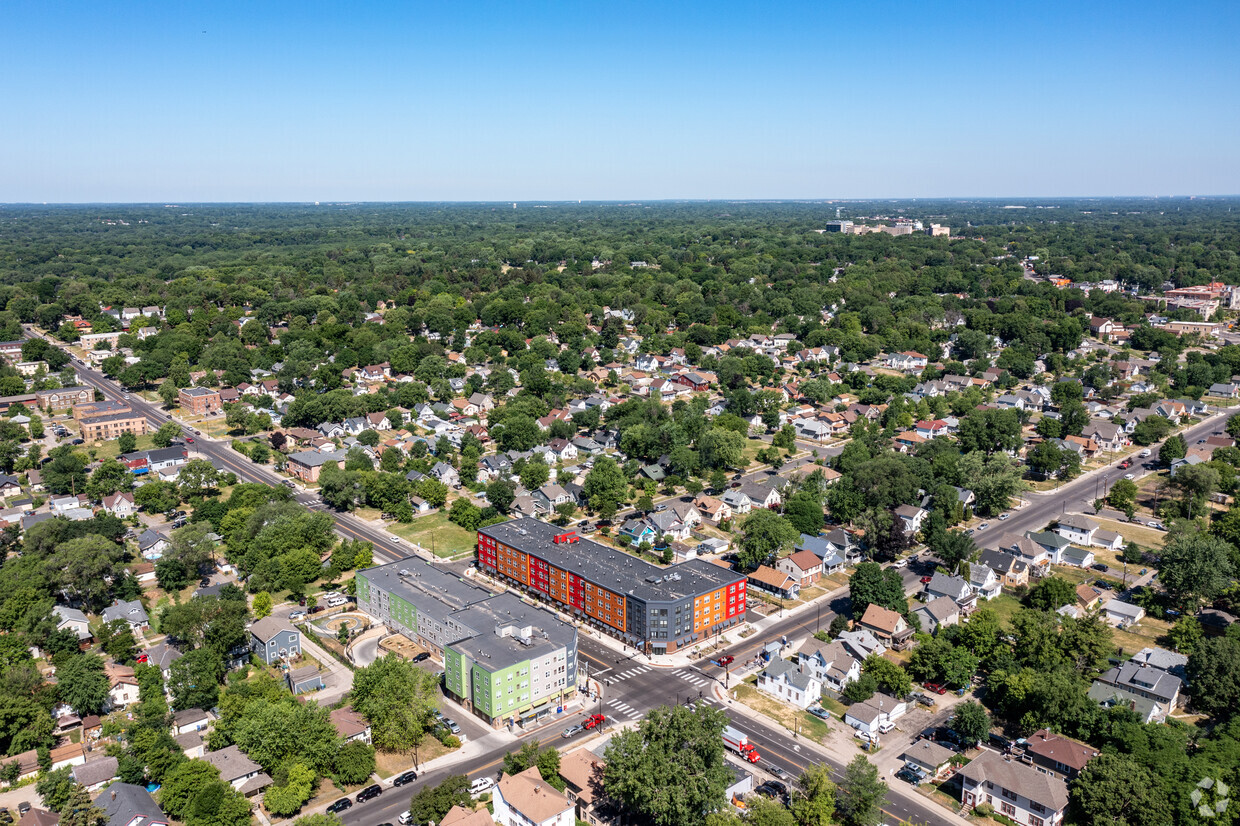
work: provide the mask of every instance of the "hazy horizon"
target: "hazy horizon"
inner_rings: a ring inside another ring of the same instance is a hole
[[[1239,193],[1240,55],[1232,41],[1240,26],[1240,4],[1212,0],[1108,6],[1049,0],[1031,7],[950,0],[932,9],[895,4],[749,3],[511,4],[421,5],[381,1],[360,5],[223,2],[200,8],[158,3],[66,7],[25,2],[6,9],[0,64],[15,82],[5,89],[10,127],[0,134],[0,203],[233,203],[745,200],[1030,199],[1131,196],[1132,191],[1187,196]]]

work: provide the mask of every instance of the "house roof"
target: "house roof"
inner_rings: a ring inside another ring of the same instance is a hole
[[[470,810],[455,804],[444,816],[440,822],[440,826],[494,826],[494,821],[486,809]]]
[[[1026,751],[1068,767],[1076,771],[1080,772],[1092,758],[1097,756],[1099,752],[1090,745],[1063,737],[1046,729],[1042,729],[1029,737],[1024,747]]]
[[[900,759],[933,769],[937,769],[950,761],[953,756],[953,752],[933,741],[924,738],[913,743],[900,755]]]
[[[537,766],[532,766],[526,770],[515,775],[502,775],[498,785],[498,789],[504,800],[511,807],[535,823],[542,823],[573,807],[567,797],[543,780]]]
[[[993,783],[997,786],[1013,791],[1030,800],[1040,804],[1055,812],[1062,810],[1068,803],[1067,786],[1063,781],[1038,771],[1019,762],[1013,761],[998,753],[986,750],[960,770],[961,776],[977,783]]]
[[[810,550],[799,550],[787,557],[787,560],[800,570],[804,571],[821,566],[821,559]]]
[[[750,581],[776,589],[786,590],[796,583],[791,576],[784,572],[762,564],[754,571],[748,575]]]
[[[765,670],[765,675],[770,679],[780,679],[802,691],[808,691],[813,680],[811,676],[801,671],[797,663],[789,660],[775,659]]]
[[[104,783],[117,776],[118,764],[118,758],[111,756],[104,756],[89,761],[79,766],[74,766],[71,770],[71,774],[76,782],[88,787]]]
[[[934,598],[923,606],[916,610],[926,612],[938,623],[942,623],[954,617],[958,617],[959,613],[959,608],[956,603],[951,597],[945,596]]]
[[[861,619],[862,624],[882,631],[889,634],[894,634],[902,618],[900,614],[876,604],[871,603],[866,609]]]
[[[253,623],[250,628],[251,634],[261,641],[266,642],[272,639],[280,632],[290,632],[296,634],[296,629],[286,621],[272,616],[268,616]]]
[[[578,791],[577,797],[588,805],[593,802],[597,794],[601,794],[603,771],[606,763],[586,750],[578,750],[562,756],[559,768],[559,775]]]
[[[1060,526],[1075,529],[1085,533],[1096,531],[1100,527],[1098,523],[1080,514],[1067,514],[1060,517],[1058,521]]]
[[[126,783],[113,783],[96,801],[96,805],[101,806],[110,826],[150,826],[150,824],[167,824],[170,820],[162,811],[148,792],[142,787]]]
[[[261,771],[261,766],[252,760],[235,745],[231,745],[223,749],[216,751],[207,752],[202,759],[210,763],[220,770],[220,779],[229,783],[257,772]]]
[[[331,710],[330,718],[339,735],[346,739],[353,737],[366,731],[371,726],[362,715],[353,710],[351,706]]]
[[[173,721],[175,725],[180,726],[198,722],[205,720],[209,721],[212,719],[210,713],[198,708],[191,708],[178,711],[173,714]]]
[[[38,808],[32,808],[17,821],[17,826],[56,826],[59,822],[59,814],[50,811]]]

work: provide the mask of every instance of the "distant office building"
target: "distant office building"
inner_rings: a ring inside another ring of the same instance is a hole
[[[830,233],[849,233],[853,225],[853,222],[844,220],[832,221],[826,224],[825,232]]]

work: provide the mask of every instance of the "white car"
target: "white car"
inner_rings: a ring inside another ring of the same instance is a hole
[[[1147,458],[1152,455],[1152,451],[1149,449],[1143,449],[1139,454],[1139,458]]]
[[[1133,480],[1135,477],[1133,473],[1126,473],[1123,478],[1127,480]]]
[[[1009,518],[1010,514],[1008,513],[1004,513],[999,515],[998,519],[1000,520],[998,521],[1003,521]]]
[[[490,777],[482,777],[475,780],[471,783],[470,790],[471,796],[476,797],[489,791],[494,788],[496,784],[494,779]]]

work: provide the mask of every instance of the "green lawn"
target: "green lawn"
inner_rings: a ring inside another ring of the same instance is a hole
[[[1006,626],[1012,617],[1022,606],[1019,600],[1014,596],[1003,592],[995,599],[981,602],[978,606],[988,608],[995,612],[1002,624]]]
[[[472,553],[476,545],[476,532],[466,530],[449,521],[446,511],[440,512],[419,518],[408,524],[394,523],[387,528],[390,532],[412,543],[420,544],[425,548],[433,550],[434,554],[441,557],[453,557],[467,553]]]
[[[94,443],[85,447],[88,451],[92,451],[95,459],[102,461],[109,458],[116,458],[120,453],[118,441],[114,439],[107,441]],[[153,438],[151,434],[136,437],[136,450],[148,450],[154,448]]]

